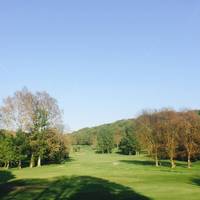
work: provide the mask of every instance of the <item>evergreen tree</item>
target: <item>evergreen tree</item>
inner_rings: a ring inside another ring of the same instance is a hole
[[[106,129],[104,128],[100,130],[98,135],[97,138],[97,148],[98,152],[105,153],[112,153],[112,151],[114,147],[114,143],[113,134],[111,133],[109,129]]]
[[[125,130],[125,134],[122,139],[119,146],[119,150],[120,150],[122,154],[129,155],[134,155],[136,154],[140,151],[140,147],[136,137],[135,133],[133,129],[128,128]]]

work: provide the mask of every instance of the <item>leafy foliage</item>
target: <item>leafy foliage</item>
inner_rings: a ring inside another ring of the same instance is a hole
[[[136,137],[135,136],[134,129],[135,125],[133,119],[128,119],[130,120],[123,120],[115,122],[110,124],[106,124],[99,126],[91,128],[85,128],[73,133],[73,138],[74,144],[83,145],[90,145],[94,147],[98,152],[106,153],[107,152],[112,152],[112,151],[114,147],[121,148],[118,150],[120,150],[122,154],[127,154],[127,150],[129,153],[129,151],[133,153],[136,151],[136,145],[138,150],[139,148],[139,144]],[[126,138],[127,134],[129,138]]]
[[[112,151],[114,147],[114,142],[112,133],[108,130],[110,129],[107,129],[103,128],[105,129],[100,129],[100,130],[97,137],[97,151],[103,153],[112,153]]]
[[[122,154],[129,155],[133,155],[137,154],[140,150],[140,146],[137,138],[134,129],[130,128],[129,129],[127,128],[124,136],[123,136],[119,145],[119,149]]]
[[[200,142],[200,116],[196,112],[192,111],[188,111],[178,112],[167,109],[151,112],[145,112],[136,120],[137,126],[137,134],[140,142],[144,149],[146,149],[149,155],[151,155],[155,160],[156,166],[158,166],[158,159],[170,158],[172,168],[176,168],[175,159],[183,159],[188,161],[188,167],[191,168],[191,160],[199,159],[200,150],[199,146]]]
[[[61,162],[68,157],[69,153],[69,142],[60,129],[62,121],[62,112],[59,107],[56,100],[50,96],[47,92],[37,92],[34,94],[25,88],[21,91],[17,91],[12,97],[7,97],[4,101],[3,105],[0,109],[1,122],[0,125],[8,130],[13,130],[9,131],[2,130],[0,133],[0,148],[1,152],[0,159],[0,164],[6,166],[7,168],[11,165],[14,166],[18,165],[19,169],[25,162],[26,164],[29,159],[30,163],[30,167],[34,167],[36,159],[37,160],[37,165],[40,166],[42,162],[45,163],[53,162],[51,163],[57,163]]]

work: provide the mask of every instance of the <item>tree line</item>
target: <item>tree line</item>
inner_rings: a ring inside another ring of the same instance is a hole
[[[172,168],[176,167],[175,159],[189,162],[188,163],[188,167],[190,168],[193,161],[200,159],[200,116],[198,111],[183,111],[179,112],[169,109],[161,109],[163,110],[145,111],[135,119],[125,120],[92,128],[83,129],[73,134],[73,144],[89,145],[93,146],[94,150],[100,153],[111,153],[116,147],[121,154],[138,154],[141,152],[145,153],[152,157],[155,161],[155,165],[158,166],[161,164],[161,160],[169,158]]]
[[[176,167],[175,159],[184,160],[188,162],[188,168],[190,168],[192,161],[196,160],[200,158],[200,119],[199,112],[190,111],[177,112],[173,110],[165,109],[164,110],[156,111],[145,112],[140,116],[136,120],[136,132],[138,140],[143,148],[147,150],[148,154],[154,158],[156,166],[159,166],[159,160],[164,158],[170,159],[172,169]]]
[[[172,168],[176,168],[176,160],[180,160],[187,161],[189,169],[194,161],[200,159],[200,113],[197,111],[184,111],[178,112],[170,109],[166,109],[150,111],[144,111],[141,115],[134,119],[124,120],[109,124],[105,124],[97,127],[82,129],[70,135],[63,135],[62,111],[59,107],[56,100],[50,96],[47,92],[39,92],[33,93],[25,88],[17,92],[12,96],[5,98],[0,109],[0,166],[4,166],[8,168],[12,166],[17,166],[20,168],[28,165],[32,167],[48,163],[60,163],[68,158],[70,150],[70,144],[76,145],[91,145],[94,150],[98,153],[112,153],[115,148],[120,154],[133,155],[141,153],[145,153],[152,157],[155,161],[155,165],[158,167],[163,159],[169,159]]]
[[[11,166],[17,166],[20,168],[28,163],[31,168],[36,165],[40,167],[42,163],[58,163],[68,158],[69,152],[69,139],[63,133],[62,112],[59,107],[56,100],[50,96],[47,92],[39,92],[33,93],[25,88],[24,89],[15,93],[15,94],[4,99],[3,104],[0,108],[0,166],[4,166],[8,168]]]

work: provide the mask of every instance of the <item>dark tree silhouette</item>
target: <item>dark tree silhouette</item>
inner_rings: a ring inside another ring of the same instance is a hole
[[[55,180],[51,182],[47,180],[43,179],[39,180],[40,179],[30,180],[16,180],[0,186],[0,193],[1,199],[12,199],[19,200],[23,199],[30,200],[47,200],[51,199],[62,200],[82,200],[80,199],[92,200],[148,200],[149,198],[137,193],[130,188],[105,180],[97,178],[86,176],[79,177],[62,177]]]

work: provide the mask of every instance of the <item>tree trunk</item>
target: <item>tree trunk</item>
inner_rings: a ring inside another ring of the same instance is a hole
[[[188,168],[191,168],[191,156],[189,151],[188,156]]]
[[[30,168],[33,168],[34,166],[34,155],[32,153],[30,163]]]
[[[20,159],[18,162],[18,169],[21,169],[22,168],[22,164]]]
[[[37,167],[41,167],[41,156],[38,157]]]
[[[155,160],[156,167],[159,167],[159,163],[157,154],[156,153]]]
[[[9,169],[10,163],[8,160],[6,167],[8,169]]]
[[[173,158],[169,159],[171,160],[171,168],[175,168],[176,166],[175,162]]]

